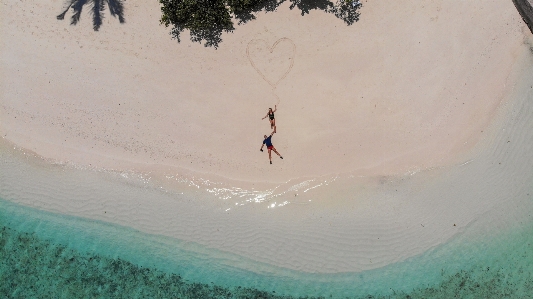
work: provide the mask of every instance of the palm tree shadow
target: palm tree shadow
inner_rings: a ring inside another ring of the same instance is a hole
[[[103,13],[107,5],[108,6],[111,16],[118,18],[120,23],[125,23],[124,14],[124,9],[123,2],[126,0],[67,0],[66,7],[62,13],[57,16],[57,20],[63,20],[68,10],[72,8],[73,14],[71,17],[71,25],[75,25],[79,22],[84,5],[90,4],[91,13],[93,21],[93,27],[94,31],[98,31],[102,23],[104,17]]]

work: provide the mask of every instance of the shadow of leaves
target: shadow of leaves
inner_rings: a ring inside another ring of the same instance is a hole
[[[351,0],[338,1],[334,3],[328,0],[291,0],[290,10],[296,7],[301,10],[301,15],[309,14],[310,10],[322,10],[328,13],[332,13],[338,18],[343,20],[347,25],[351,25],[355,22],[359,20],[359,12],[357,11],[362,5],[359,1]]]
[[[287,0],[159,0],[162,14],[160,22],[167,27],[171,27],[170,32],[172,37],[181,42],[180,34],[185,30],[189,30],[191,41],[195,42],[204,43],[204,46],[218,48],[219,43],[222,42],[221,36],[223,32],[231,32],[235,29],[233,19],[237,20],[239,25],[244,24],[256,18],[255,14],[261,11],[272,12]],[[337,0],[333,2],[329,0],[288,0],[291,2],[290,9],[298,8],[302,16],[309,14],[311,10],[320,10],[334,15],[344,21],[347,25],[351,25],[359,20],[359,14],[358,10],[362,5],[358,0]]]
[[[98,31],[101,26],[103,22],[104,17],[104,13],[106,6],[108,7],[111,15],[112,16],[118,19],[120,23],[125,23],[124,12],[124,7],[123,2],[126,0],[69,0],[66,4],[64,9],[61,14],[57,15],[57,20],[63,20],[67,12],[71,9],[73,13],[71,17],[70,25],[76,25],[80,20],[82,12],[84,7],[89,7],[92,17],[93,27],[94,31]]]

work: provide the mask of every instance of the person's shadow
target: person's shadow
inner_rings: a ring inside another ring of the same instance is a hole
[[[71,25],[75,25],[79,22],[81,15],[83,7],[88,4],[93,4],[89,6],[91,11],[93,22],[93,30],[98,31],[102,23],[104,16],[103,14],[106,7],[106,3],[112,17],[118,18],[120,23],[125,23],[124,14],[124,8],[123,4],[124,0],[68,0],[66,7],[62,13],[57,16],[57,20],[63,20],[67,12],[72,8],[73,14],[71,17]]]

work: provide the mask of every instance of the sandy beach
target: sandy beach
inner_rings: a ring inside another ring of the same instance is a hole
[[[514,112],[515,100],[528,92],[525,76],[532,65],[532,35],[511,1],[364,1],[359,22],[349,27],[333,16],[316,10],[303,17],[286,2],[274,13],[260,13],[256,19],[226,35],[217,50],[190,42],[186,33],[178,44],[159,23],[160,11],[158,2],[127,1],[124,25],[107,15],[99,32],[93,31],[88,13],[75,27],[56,19],[62,8],[62,1],[20,2],[8,0],[2,2],[0,48],[0,130],[4,154],[17,161],[3,164],[2,197],[17,203],[44,210],[124,225],[153,235],[161,235],[236,254],[260,263],[310,273],[358,272],[383,267],[419,255],[456,237],[483,218],[486,223],[510,202],[511,186],[527,186],[530,176],[497,181],[496,174],[529,173],[516,162],[513,168],[495,170],[495,161],[507,161],[504,154],[512,139],[501,132]],[[270,166],[266,152],[259,152],[264,135],[271,134],[269,122],[261,119],[275,104],[277,131],[272,141],[284,159],[274,156]]]
[[[154,167],[168,167],[243,181],[265,181],[278,183],[305,176],[314,177],[348,172],[360,175],[391,175],[456,163],[460,154],[472,148],[508,93],[514,62],[524,49],[524,24],[511,4],[486,1],[475,4],[429,1],[411,4],[367,3],[361,10],[361,20],[350,27],[331,16],[317,11],[303,17],[283,4],[276,13],[269,13],[223,37],[223,42],[218,50],[184,41],[179,45],[158,22],[158,5],[133,2],[126,7],[127,20],[124,25],[109,16],[99,32],[92,31],[90,15],[84,15],[78,27],[53,18],[61,8],[60,3],[24,4],[5,2],[3,13],[2,136],[18,145],[50,159],[111,169],[132,169],[133,163]],[[271,132],[268,121],[260,118],[279,101],[279,108],[276,114],[278,133],[272,141],[286,159],[271,166],[259,150],[263,135]],[[470,11],[476,11],[459,23],[456,18]],[[283,38],[270,55],[269,47]],[[274,89],[269,82],[275,82],[283,76]]]

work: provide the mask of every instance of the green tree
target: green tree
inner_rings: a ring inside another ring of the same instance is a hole
[[[216,48],[221,41],[221,36],[223,32],[231,32],[235,29],[233,19],[237,20],[239,25],[255,19],[255,13],[262,11],[271,12],[287,0],[160,0],[162,14],[160,22],[167,27],[171,27],[170,34],[180,42],[180,35],[185,29],[189,30],[191,41],[200,43],[204,42],[205,47],[212,46]],[[289,0],[291,3],[290,9],[299,8],[301,11],[302,16],[309,13],[312,10],[322,10],[328,13],[332,13],[338,18],[343,20],[347,25],[351,25],[358,20],[359,16],[358,9],[362,6],[357,0],[339,0],[335,3],[328,0]]]
[[[93,29],[97,32],[102,24],[103,17],[104,19],[103,13],[107,5],[112,16],[118,18],[120,23],[125,23],[124,15],[124,11],[123,0],[68,0],[65,8],[63,12],[57,16],[57,20],[63,20],[68,10],[72,8],[73,12],[71,19],[71,25],[75,25],[79,22],[81,15],[83,7],[88,4],[92,4],[91,12],[93,19]]]

